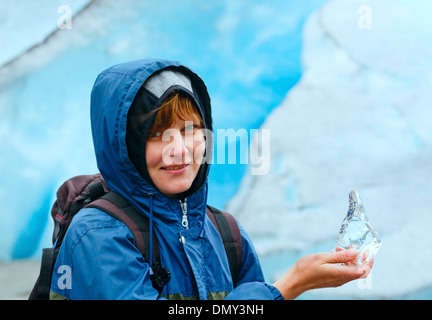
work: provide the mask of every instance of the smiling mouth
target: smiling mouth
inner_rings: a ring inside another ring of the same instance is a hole
[[[163,167],[160,169],[167,170],[179,170],[184,168],[189,165],[185,164],[184,165],[172,166],[167,167]]]

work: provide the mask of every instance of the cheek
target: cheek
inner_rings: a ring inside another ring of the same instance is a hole
[[[204,155],[205,147],[205,142],[203,142],[198,145],[195,146],[194,151],[194,158],[195,162],[199,163],[199,165],[202,161]]]
[[[194,158],[195,162],[201,163],[205,150],[205,142],[204,135],[200,132],[196,134],[194,138],[193,151]]]
[[[148,170],[150,171],[151,168],[159,163],[161,159],[161,153],[157,144],[156,143],[148,142],[146,146],[146,161]]]

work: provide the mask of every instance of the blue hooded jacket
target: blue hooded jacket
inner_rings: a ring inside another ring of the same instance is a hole
[[[200,177],[190,193],[186,195],[188,228],[182,226],[183,211],[179,199],[166,197],[136,169],[128,155],[126,139],[127,118],[129,110],[143,83],[152,75],[168,68],[177,70],[187,75],[192,82],[194,97],[198,104],[207,129],[212,129],[210,99],[203,81],[188,68],[175,61],[144,59],[114,66],[102,72],[95,81],[91,97],[91,118],[93,139],[98,167],[109,188],[122,196],[139,212],[147,216],[158,240],[162,266],[170,269],[171,277],[160,294],[152,286],[148,265],[135,245],[133,235],[124,224],[98,209],[84,208],[74,217],[60,249],[53,273],[51,287],[51,299],[58,299],[221,299],[283,299],[276,288],[265,283],[259,260],[249,237],[241,226],[242,241],[242,265],[237,283],[233,284],[225,251],[220,235],[206,214],[208,185],[207,180],[210,164],[201,165]]]

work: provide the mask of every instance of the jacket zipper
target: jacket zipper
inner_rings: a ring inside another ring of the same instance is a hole
[[[180,203],[182,211],[182,218],[181,225],[186,229],[188,229],[187,209],[187,200],[185,197],[184,201],[180,200]]]

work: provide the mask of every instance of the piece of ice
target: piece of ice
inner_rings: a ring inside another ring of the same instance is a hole
[[[371,258],[375,256],[379,249],[382,242],[378,233],[374,231],[370,222],[365,213],[364,207],[357,192],[353,189],[349,194],[349,207],[348,212],[342,223],[337,240],[336,247],[340,247],[345,249],[352,248],[360,252],[360,253],[357,259],[357,264],[367,263]]]

